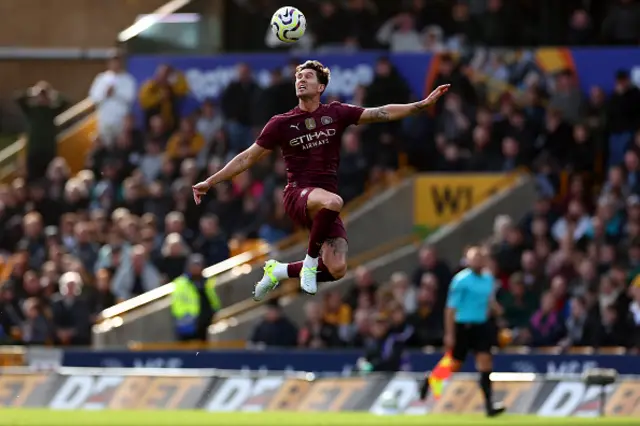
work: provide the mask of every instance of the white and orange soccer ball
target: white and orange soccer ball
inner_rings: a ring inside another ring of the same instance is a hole
[[[281,41],[285,43],[296,43],[305,33],[307,24],[306,19],[302,12],[296,8],[287,6],[279,9],[273,14],[271,21],[271,28],[276,37]]]

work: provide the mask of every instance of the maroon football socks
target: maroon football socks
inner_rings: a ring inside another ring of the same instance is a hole
[[[328,237],[332,226],[339,215],[338,211],[326,209],[321,209],[315,216],[310,232],[309,245],[307,254],[314,259],[318,257],[322,246]]]

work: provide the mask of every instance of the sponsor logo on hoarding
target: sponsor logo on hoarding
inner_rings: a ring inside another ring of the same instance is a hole
[[[195,408],[200,398],[206,389],[210,379],[204,378],[132,376],[128,377],[112,376],[97,376],[79,375],[68,377],[51,400],[49,407],[56,409],[89,409],[93,410],[112,409],[162,409]]]
[[[35,399],[37,391],[42,390],[45,384],[50,379],[45,375],[38,374],[34,375],[0,375],[0,407],[14,407],[31,406]]]
[[[419,392],[417,380],[409,378],[393,378],[386,386],[376,399],[370,409],[370,412],[377,413],[384,411],[385,406],[384,395],[391,394],[395,396],[395,401],[399,413],[417,415],[423,415],[429,412],[430,407],[434,404],[432,398],[429,398],[427,402],[419,400]]]
[[[240,377],[230,378],[222,381],[218,387],[212,391],[212,395],[206,403],[204,409],[208,411],[220,411],[224,412],[237,411],[263,411],[268,407],[271,400],[284,382],[283,378],[275,376],[255,379]]]
[[[289,379],[282,383],[281,387],[277,391],[271,400],[267,408],[268,411],[293,411],[299,406],[302,400],[307,394],[313,386],[312,382],[295,379]]]
[[[356,379],[329,379],[316,382],[306,396],[301,402],[297,411],[324,412],[348,411],[350,407],[354,407],[362,397],[369,384],[365,379],[358,378]]]
[[[570,382],[548,382],[541,390],[540,395],[543,399],[543,401],[535,413],[541,416],[565,417],[569,416],[590,417],[594,417],[599,415],[601,387],[597,386],[587,386],[583,383],[579,382]],[[609,395],[615,390],[614,386],[606,386],[605,390]],[[548,386],[553,386],[552,391],[547,394]]]
[[[640,417],[640,384],[636,381],[627,381],[620,383],[607,402],[606,411],[606,415],[611,416],[619,416]]]
[[[109,405],[109,409],[166,409],[195,408],[201,396],[206,390],[209,379],[203,378],[171,377],[127,377],[117,388]]]
[[[115,391],[124,380],[124,377],[114,376],[100,376],[79,375],[75,376],[69,376],[54,396],[49,405],[50,408],[57,409],[77,409],[100,410],[108,408]]]

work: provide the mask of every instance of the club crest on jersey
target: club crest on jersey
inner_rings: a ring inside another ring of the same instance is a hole
[[[331,117],[327,116],[323,116],[321,119],[322,126],[323,125],[327,125],[332,123],[333,121]]]
[[[316,123],[314,118],[309,118],[305,119],[305,125],[308,130],[312,130],[316,128]]]

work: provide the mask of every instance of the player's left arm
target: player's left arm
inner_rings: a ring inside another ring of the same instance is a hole
[[[423,111],[436,103],[440,97],[444,95],[449,89],[451,85],[447,84],[438,87],[426,98],[420,101],[406,104],[390,104],[373,108],[366,108],[361,115],[358,124],[362,124],[384,122],[400,120]]]

